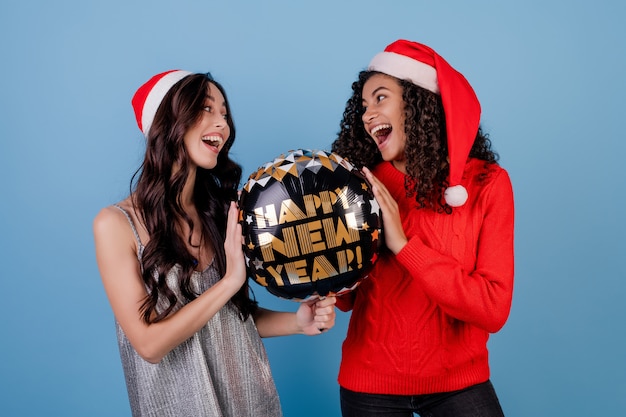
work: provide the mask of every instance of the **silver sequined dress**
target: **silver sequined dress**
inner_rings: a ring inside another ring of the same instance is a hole
[[[142,359],[132,347],[118,323],[116,325],[119,348],[133,416],[176,417],[267,417],[282,416],[281,407],[264,346],[252,318],[242,322],[234,305],[230,301],[201,329],[190,338],[170,352],[157,364],[152,364]],[[192,279],[195,290],[199,293],[205,291],[217,282],[220,277],[214,266],[210,265],[204,272],[194,272]],[[178,268],[172,268],[167,277],[169,286],[178,293],[177,278]],[[132,219],[124,210],[116,206],[122,210],[129,220],[139,246],[138,258],[141,264],[143,248]]]

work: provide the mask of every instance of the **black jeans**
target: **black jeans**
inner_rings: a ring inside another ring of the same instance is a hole
[[[389,395],[358,393],[340,387],[341,408],[343,417],[410,417],[416,413],[422,417],[504,417],[503,412],[492,384],[488,381],[457,391],[420,395]]]

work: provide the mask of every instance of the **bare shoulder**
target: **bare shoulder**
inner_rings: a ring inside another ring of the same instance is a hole
[[[125,216],[119,209],[113,206],[108,206],[103,208],[99,211],[95,217],[93,222],[94,232],[103,229],[113,226],[123,220]]]
[[[123,236],[128,234],[131,230],[127,217],[122,211],[112,205],[102,208],[96,215],[93,222],[93,232],[96,237],[101,236]],[[130,208],[127,199],[117,204],[128,212]]]

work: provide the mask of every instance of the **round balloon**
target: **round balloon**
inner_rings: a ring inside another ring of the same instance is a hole
[[[367,274],[377,259],[382,235],[382,219],[379,207],[364,176],[345,159],[334,153],[318,150],[298,149],[281,155],[252,173],[243,188],[239,201],[240,219],[245,240],[244,250],[249,277],[276,296],[297,301],[332,295],[339,295],[354,289]]]

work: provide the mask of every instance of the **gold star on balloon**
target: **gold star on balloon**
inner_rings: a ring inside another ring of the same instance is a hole
[[[269,286],[268,285],[265,277],[259,276],[257,273],[256,278],[256,282],[261,285],[265,287]]]

